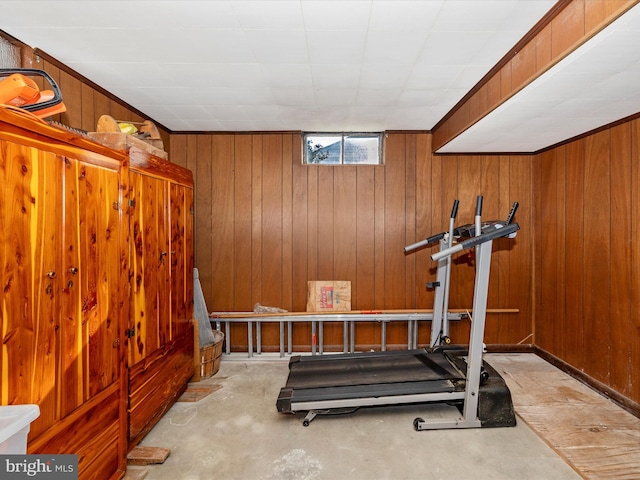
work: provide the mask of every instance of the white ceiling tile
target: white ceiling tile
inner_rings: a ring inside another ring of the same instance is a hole
[[[312,88],[272,88],[271,92],[277,104],[285,106],[302,106],[302,107],[314,105],[315,101],[314,92]]]
[[[512,28],[517,29],[526,28],[528,22],[516,22],[519,16],[525,17],[525,11],[529,19],[533,16],[542,17],[551,7],[556,2],[550,1],[542,2],[530,1],[526,2],[519,0],[500,0],[488,1],[466,0],[446,0],[440,11],[434,30],[439,31],[501,31]]]
[[[449,0],[444,2],[444,4],[439,12],[438,21],[434,27],[434,31],[486,31],[491,29],[492,19],[501,14],[499,8],[496,8],[496,2],[492,1],[486,1],[480,2],[472,0],[463,0],[453,1]],[[503,6],[509,3],[505,1]]]
[[[173,40],[177,45],[183,47],[179,54],[174,57],[163,57],[163,51],[158,51],[159,60],[172,63],[179,62],[189,62],[188,58],[201,62],[210,63],[259,63],[259,59],[253,54],[250,43],[242,30],[234,29],[197,29],[190,30],[182,37],[176,32],[171,32],[172,35],[177,35]],[[174,39],[180,37],[180,42]]]
[[[52,4],[48,1],[35,1],[30,3],[30,8],[25,8],[25,0],[20,0],[8,1],[2,0],[2,11],[4,28],[9,27],[16,30],[35,29],[46,27],[51,27],[51,20],[55,18],[57,27],[62,28],[76,26],[82,26],[82,20],[78,17],[72,18],[70,7],[72,2],[60,2],[60,4],[51,15],[44,15],[37,12],[48,12]]]
[[[263,72],[260,64],[252,63],[186,63],[184,64],[170,64],[164,65],[169,69],[163,76],[171,76],[171,83],[187,83],[192,86],[205,88],[212,87],[226,87],[263,88],[265,83]]]
[[[330,106],[338,107],[341,106],[351,106],[355,105],[358,91],[357,89],[337,89],[333,88],[329,89],[320,88],[315,90],[315,95],[316,105],[323,107]]]
[[[265,1],[257,0],[246,0],[240,1],[232,2],[232,8],[236,15],[237,20],[240,26],[245,29],[283,29],[287,30],[294,29],[303,29],[304,26],[300,2],[288,0]]]
[[[183,125],[183,129],[192,131],[215,130],[222,129],[223,125],[221,122],[213,121],[209,119],[177,119],[174,121],[178,124]],[[214,128],[210,128],[213,123]],[[214,127],[218,126],[218,128]]]
[[[102,86],[106,88],[118,85],[128,85],[140,87],[165,87],[169,85],[180,85],[195,88],[222,87],[261,87],[264,83],[262,72],[258,64],[227,64],[187,63],[183,64],[133,63],[72,63],[69,65],[89,78],[104,74],[104,70],[113,69],[117,74],[112,77],[110,82]]]
[[[189,63],[194,62],[254,62],[255,60],[243,33],[236,30],[181,30],[165,31],[149,29],[99,29],[84,28],[80,29],[47,29],[41,33],[41,38],[36,45],[49,53],[50,44],[55,48],[72,50],[67,62],[95,61],[110,62],[174,63],[179,62]],[[142,48],[138,46],[142,43],[154,46],[152,48]]]
[[[63,2],[70,4],[71,16],[76,16],[86,25],[87,18],[95,19],[95,23],[90,26],[110,28],[141,28],[162,30],[171,29],[231,29],[239,26],[230,2],[224,1],[152,1],[127,1],[123,9],[123,2],[103,0],[99,1],[76,1]],[[84,9],[94,10],[90,13]],[[56,1],[56,5],[62,2]]]
[[[617,101],[608,102],[599,110],[592,112],[593,117],[602,118],[606,120],[605,123],[609,123],[628,116],[637,114],[640,110],[640,93],[636,93],[636,94]]]
[[[185,121],[173,118],[168,118],[165,122],[166,127],[171,129],[175,131],[188,131],[192,130],[192,129],[187,121]],[[209,129],[212,130],[214,129]]]
[[[313,80],[313,84],[315,88],[320,89],[331,89],[329,88],[342,89],[357,88],[360,76],[361,64],[351,65],[319,64],[311,65]]]
[[[246,119],[252,119],[256,120],[268,118],[278,118],[282,116],[282,114],[288,110],[287,107],[270,105],[252,105],[248,106],[242,106],[238,108],[244,113]]]
[[[308,31],[306,36],[308,45],[310,62],[313,64],[359,64],[363,61],[366,32],[362,31],[343,31]]]
[[[493,34],[490,32],[478,32],[474,31],[466,32],[436,31],[438,32],[431,32],[418,59],[419,64],[444,66],[451,65],[470,65],[477,64],[478,54],[482,52],[482,46],[486,44]],[[509,45],[506,49],[505,54],[512,45]]]
[[[233,105],[201,105],[202,109],[206,112],[208,117],[215,118],[221,121],[245,121],[251,118],[251,117],[247,115],[247,107],[240,107]]]
[[[278,87],[311,88],[313,85],[311,70],[309,64],[282,64],[264,63],[260,65],[262,72],[262,76],[267,86],[272,87]]]
[[[362,66],[359,87],[370,89],[399,89],[403,88],[411,72],[411,67],[407,65],[398,65],[370,64],[366,64]]]
[[[168,29],[226,29],[235,28],[239,26],[230,2],[224,1],[193,1],[189,0],[173,1],[126,1],[124,9],[123,2],[106,0],[98,1],[72,1],[66,2],[55,2],[57,7],[61,3],[71,4],[70,15],[86,25],[87,18],[95,19],[91,26],[109,28],[153,29],[162,31]]]
[[[159,92],[163,92],[169,90],[173,92],[176,89],[172,87],[165,87],[159,88],[153,87],[141,88],[134,86],[114,86],[108,91],[129,104],[142,104],[149,105],[159,103],[157,98],[161,98],[164,100],[159,104],[165,107],[168,105],[165,101],[165,97],[159,96]],[[64,100],[65,93],[62,89],[62,95]],[[188,91],[190,89],[184,89],[184,91]]]
[[[623,71],[597,82],[593,83],[589,92],[585,92],[585,96],[589,96],[598,98],[604,102],[611,102],[624,99],[634,95],[638,92],[638,82],[640,79],[640,74],[636,71]]]
[[[337,1],[315,0],[301,0],[305,27],[308,30],[366,30],[368,26],[372,0],[345,0]]]
[[[418,64],[413,67],[411,74],[407,80],[406,89],[430,89],[437,90],[450,87],[452,82],[460,76],[461,72],[463,72],[465,67],[461,65],[449,65],[451,66]]]
[[[305,34],[303,30],[274,30],[249,30],[245,31],[246,37],[256,58],[260,59],[260,63],[308,63],[309,59],[307,50]]]
[[[428,30],[418,31],[390,32],[386,31],[371,32],[367,35],[364,56],[364,62],[371,63],[375,63],[404,64],[413,65],[418,57],[422,49],[428,35]]]
[[[549,107],[548,103],[546,108],[543,112],[537,111],[531,113],[537,116],[531,118],[547,117],[547,121],[554,118],[587,117],[592,116],[594,111],[600,110],[604,105],[602,99],[594,98],[581,98],[579,99],[568,99],[560,103],[556,103]],[[523,106],[524,102],[519,102],[518,107],[524,110]],[[529,103],[536,103],[534,102],[526,102]]]
[[[401,89],[373,89],[361,88],[358,90],[357,101],[357,106],[389,106],[395,104],[401,93]]]
[[[370,32],[426,32],[430,30],[436,21],[444,1],[442,0],[421,1],[405,0],[383,0],[381,1],[373,1],[371,11],[369,22],[369,26]]]
[[[407,107],[397,107],[390,111],[387,117],[387,122],[392,125],[394,130],[427,130],[431,128],[429,125],[429,120],[433,115],[440,116],[442,115],[442,111],[435,108],[422,106],[409,106]]]
[[[219,89],[209,89],[204,92],[187,87],[162,87],[160,88],[148,88],[138,89],[138,93],[145,93],[147,97],[152,96],[156,98],[162,98],[162,102],[166,105],[194,105],[198,106],[204,103],[203,99],[207,98],[210,93]]]
[[[172,118],[174,119],[178,117],[174,112],[172,107],[167,106],[163,105],[158,105],[157,103],[145,104],[141,103],[137,108],[142,112],[149,118]],[[191,106],[187,107],[191,109]],[[126,118],[121,120],[127,120]]]
[[[404,109],[413,107],[424,108],[428,108],[437,104],[441,97],[441,91],[437,89],[426,89],[418,90],[404,89],[398,99],[398,106],[404,108]]]
[[[271,89],[267,88],[236,88],[223,87],[219,88],[211,88],[202,90],[198,95],[197,105],[240,105],[244,106],[249,105],[269,105],[274,102],[274,98]]]
[[[216,117],[210,113],[206,108],[200,105],[173,105],[167,108],[171,115],[178,119],[188,119],[192,120],[199,119],[213,119]]]
[[[589,83],[585,77],[578,75],[574,75],[566,73],[558,73],[553,76],[553,82],[538,82],[531,88],[530,93],[535,96],[533,98],[538,99],[540,98],[557,102],[562,101],[567,98],[576,95],[589,89]]]
[[[127,1],[125,10],[122,2],[116,1],[72,0],[52,1],[48,0],[40,1],[23,0],[15,1],[6,1],[2,0],[3,18],[10,18],[13,24],[25,27],[56,28],[108,28],[112,29],[139,28],[161,29],[186,27],[201,28],[214,28],[218,27],[233,28],[238,26],[229,1],[215,1],[211,2],[182,0],[178,2],[164,1],[155,2],[135,1]],[[56,21],[53,26],[51,20]]]

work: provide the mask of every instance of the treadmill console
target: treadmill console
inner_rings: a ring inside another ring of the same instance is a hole
[[[474,224],[467,224],[454,229],[454,238],[459,239],[464,239],[471,238],[476,236]],[[487,233],[496,229],[501,228],[507,225],[508,223],[504,221],[494,220],[496,221],[482,222],[481,227],[481,233]]]

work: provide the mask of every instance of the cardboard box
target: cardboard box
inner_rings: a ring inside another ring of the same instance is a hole
[[[342,312],[351,310],[351,281],[308,281],[307,312]]]

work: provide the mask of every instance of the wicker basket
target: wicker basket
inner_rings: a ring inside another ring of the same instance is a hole
[[[203,346],[200,350],[201,360],[201,377],[204,378],[210,377],[216,374],[219,370],[221,358],[223,341],[224,341],[224,334],[220,331],[217,330],[213,332],[214,336],[214,343]]]

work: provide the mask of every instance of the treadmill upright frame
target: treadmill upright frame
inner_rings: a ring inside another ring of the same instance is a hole
[[[478,408],[479,391],[483,361],[483,343],[486,318],[486,313],[490,268],[491,264],[492,240],[476,246],[476,261],[477,265],[474,289],[473,314],[471,321],[471,327],[469,349],[467,359],[467,369],[465,379],[465,389],[463,393],[464,404],[462,417],[450,420],[438,420],[432,419],[428,420],[416,419],[414,426],[416,430],[459,428],[476,428],[482,426],[477,414]]]

